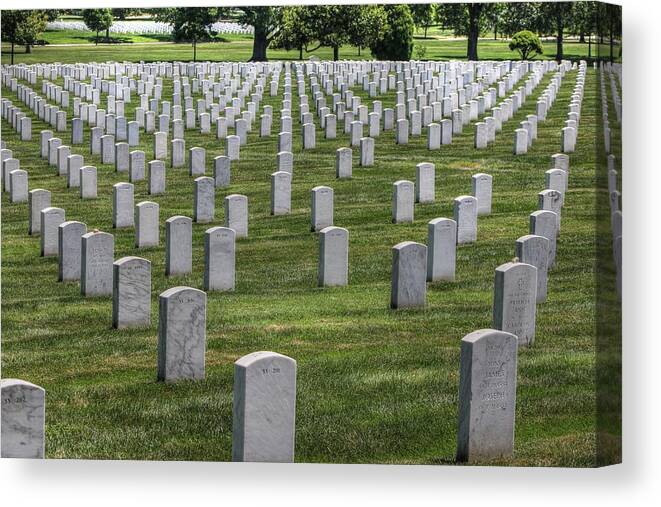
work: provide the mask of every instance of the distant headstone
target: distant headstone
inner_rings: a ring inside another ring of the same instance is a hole
[[[193,220],[197,223],[208,223],[214,221],[215,211],[215,183],[214,178],[202,176],[194,179],[193,213]]]
[[[319,286],[346,286],[348,283],[348,241],[349,232],[345,228],[330,226],[320,230],[320,241],[318,279]]]
[[[352,178],[352,152],[351,148],[345,147],[336,149],[336,178],[340,179],[343,178]]]
[[[28,175],[27,171],[20,169],[16,169],[9,174],[10,180],[10,201],[13,203],[28,202]]]
[[[563,204],[563,193],[556,190],[545,190],[538,193],[538,202],[540,210],[549,210],[556,213],[557,221],[557,233],[560,234],[561,215],[561,211]]]
[[[29,216],[28,219],[28,234],[33,235],[39,235],[41,230],[41,210],[42,210],[51,206],[51,193],[49,190],[41,189],[34,189],[29,192],[28,199]]]
[[[256,352],[242,357],[235,362],[233,398],[233,419],[232,462],[294,462],[296,395],[296,361],[289,357],[272,352]]]
[[[537,270],[533,265],[517,262],[510,262],[497,267],[495,273],[495,281],[493,315],[494,328],[516,335],[520,346],[532,345],[535,337]]]
[[[132,182],[141,181],[145,179],[145,151],[135,150],[130,152],[129,157],[129,181]]]
[[[192,147],[189,151],[189,175],[194,176],[204,175],[206,171],[206,149],[199,147]]]
[[[553,211],[547,210],[539,210],[530,214],[530,234],[541,236],[549,240],[548,269],[549,269],[555,264],[557,237],[557,215]]]
[[[442,281],[455,281],[456,254],[457,223],[454,220],[446,218],[437,218],[432,220],[428,224],[427,281],[431,282]]]
[[[43,459],[45,454],[45,390],[37,385],[18,379],[5,378],[0,381],[0,395],[2,402],[0,409],[1,414],[0,457],[5,458],[24,458]]]
[[[40,212],[40,233],[41,257],[58,256],[58,228],[61,223],[65,221],[65,209],[54,207],[45,207]]]
[[[128,256],[113,262],[113,302],[112,315],[113,327],[118,329],[142,327],[149,327],[151,320],[151,262],[140,257]]]
[[[79,194],[81,199],[97,199],[97,169],[93,166],[82,166],[79,171],[80,190]]]
[[[226,156],[221,155],[214,158],[214,179],[216,188],[226,188],[230,186],[231,175],[230,164],[230,159]]]
[[[410,241],[405,241],[394,246],[392,250],[391,301],[390,307],[394,309],[401,308],[425,306],[426,298],[427,252],[427,246]]]
[[[165,163],[161,160],[153,160],[148,163],[148,193],[151,195],[159,195],[165,193],[165,184],[166,180]]]
[[[535,235],[526,235],[516,239],[516,256],[520,262],[534,266],[537,270],[537,279],[536,302],[541,303],[545,302],[547,297],[547,273],[549,264],[549,260],[548,256],[550,243],[546,237]]]
[[[279,171],[271,174],[271,215],[278,215],[289,214],[291,210],[291,174],[283,171]]]
[[[112,295],[112,266],[114,258],[114,238],[112,234],[96,231],[86,233],[82,236],[81,251],[81,296],[90,297]]]
[[[403,180],[398,180],[393,185],[392,210],[392,223],[409,223],[414,221],[414,182]]]
[[[82,236],[87,233],[87,228],[86,224],[76,221],[64,221],[58,227],[58,280],[63,282],[80,280],[82,255],[81,250]]]
[[[225,197],[224,204],[225,227],[233,229],[236,233],[236,238],[241,238],[248,237],[248,200],[247,196],[238,194],[231,194]]]
[[[173,216],[166,220],[166,276],[172,276],[185,275],[191,273],[192,269],[192,221],[189,217],[181,216]]]
[[[435,165],[432,163],[424,162],[416,165],[415,201],[419,203],[427,203],[435,201]]]
[[[472,194],[477,200],[477,212],[478,216],[483,215],[488,215],[491,213],[492,201],[492,176],[484,173],[479,173],[472,176]]]
[[[198,380],[205,378],[206,326],[206,315],[207,297],[205,292],[193,288],[180,286],[171,288],[161,293],[159,297],[158,366],[157,380],[169,382],[185,379]]]
[[[334,197],[334,193],[332,188],[325,186],[317,186],[312,189],[311,194],[311,230],[314,231],[321,231],[320,230],[333,225]]]
[[[205,231],[204,242],[205,261],[204,278],[204,291],[232,291],[235,287],[235,230],[224,227],[214,227]]]
[[[159,228],[159,203],[148,201],[139,202],[135,207],[134,217],[135,225],[135,244],[136,248],[140,248],[155,247],[159,246],[160,229]]]
[[[472,243],[477,240],[477,230],[478,202],[476,198],[472,196],[460,196],[454,199],[454,219],[457,224],[457,244],[463,244]]]
[[[517,337],[511,333],[490,329],[484,329],[467,334],[461,341],[459,395],[457,461],[466,462],[512,455],[514,442],[517,372]]]
[[[134,185],[130,183],[122,182],[113,185],[113,204],[112,208],[113,226],[115,228],[120,228],[133,227],[134,223]]]

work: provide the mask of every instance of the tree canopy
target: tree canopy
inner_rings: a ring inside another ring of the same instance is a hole
[[[101,31],[106,31],[106,38],[109,39],[109,30],[113,22],[113,18],[111,9],[107,8],[101,9],[86,9],[82,11],[82,15],[84,23],[91,31],[96,32],[96,44],[98,44],[98,36]]]
[[[158,20],[172,24],[173,30],[173,36],[176,41],[181,42],[183,41],[192,43],[193,48],[193,60],[196,61],[196,55],[197,43],[202,40],[206,40],[215,35],[211,27],[220,17],[224,12],[223,8],[205,7],[187,7],[185,8],[168,8],[160,9],[157,15]]]
[[[509,49],[518,51],[522,60],[526,60],[534,58],[537,55],[543,53],[543,48],[538,36],[532,32],[527,30],[523,30],[514,34],[509,44]]]

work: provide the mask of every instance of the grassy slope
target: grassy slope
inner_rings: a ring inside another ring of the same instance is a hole
[[[334,149],[349,142],[343,133],[337,141],[324,141],[318,131],[317,149],[302,154],[298,124],[294,134],[295,160],[292,215],[269,217],[269,175],[275,168],[276,139],[252,136],[233,172],[232,188],[217,193],[217,224],[222,224],[222,197],[232,192],[246,193],[250,201],[250,238],[237,244],[237,291],[233,294],[209,294],[207,380],[169,385],[155,382],[158,293],[174,285],[202,286],[202,234],[209,225],[194,225],[194,273],[186,278],[165,279],[163,248],[135,251],[132,230],[115,231],[117,257],[138,254],[153,261],[153,325],[148,331],[112,331],[109,299],[82,300],[76,284],[58,284],[56,259],[40,259],[38,239],[27,237],[27,205],[9,205],[3,194],[3,376],[26,378],[48,389],[47,455],[51,457],[229,460],[231,449],[231,399],[233,360],[254,350],[276,350],[299,361],[296,461],[329,462],[448,463],[454,459],[460,338],[471,331],[490,326],[494,268],[513,257],[515,238],[528,233],[528,214],[537,208],[537,192],[542,190],[550,155],[556,152],[576,72],[569,73],[547,121],[539,126],[539,139],[527,156],[511,156],[513,129],[535,107],[533,96],[497,137],[495,145],[477,153],[472,147],[472,127],[441,151],[427,152],[424,138],[415,139],[406,149],[395,145],[392,132],[377,138],[376,166],[360,169],[355,152],[353,180],[334,180]],[[571,175],[558,250],[558,265],[551,275],[548,303],[539,306],[536,345],[520,354],[515,456],[502,464],[592,466],[595,462],[595,234],[595,73],[589,70],[577,152],[571,156]],[[479,219],[479,242],[458,248],[457,283],[430,284],[426,310],[389,311],[391,246],[403,240],[426,241],[426,223],[432,218],[451,215],[452,198],[470,192],[470,175],[481,170],[494,176],[494,214]],[[68,218],[86,222],[88,227],[111,231],[111,185],[127,179],[79,146],[73,149],[99,168],[99,200],[82,202],[38,156],[37,141],[21,144],[3,122],[4,137],[30,175],[30,187],[53,190],[53,205],[65,207]],[[335,223],[350,230],[350,287],[334,289],[315,288],[318,243],[309,229],[310,188],[325,183],[335,188]],[[409,225],[390,225],[391,184],[399,178],[414,179],[415,163],[432,160],[437,166],[437,203],[416,206],[416,221]],[[161,218],[192,212],[192,180],[183,169],[168,172],[168,193],[154,199],[161,204]],[[213,137],[187,132],[187,146],[206,146],[208,165],[224,146]],[[136,184],[136,202],[148,199],[145,182]],[[149,48],[142,58],[156,61],[166,50]],[[150,136],[142,135],[143,149],[151,154]],[[94,60],[118,58],[99,50]],[[90,56],[76,52],[71,57],[82,61]],[[34,119],[34,133],[46,127]],[[240,54],[215,55],[240,59]],[[541,93],[549,77],[534,92]],[[135,102],[126,108],[130,118]],[[392,93],[383,102],[392,105]]]

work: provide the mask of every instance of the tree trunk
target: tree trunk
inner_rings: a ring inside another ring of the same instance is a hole
[[[25,47],[25,52],[26,54],[30,54],[31,52],[31,44],[26,44]]]
[[[98,45],[99,39],[99,31],[97,31],[96,34],[95,45]]]
[[[579,34],[579,43],[584,43],[586,42],[585,37],[585,33],[581,31]]]
[[[591,39],[591,34],[592,33],[588,34],[588,58],[591,58],[591,52],[592,48]]]
[[[258,61],[267,61],[267,55],[266,53],[269,41],[266,32],[262,30],[257,30],[257,27],[255,30],[253,45],[253,50],[252,55],[249,61],[255,62]]]
[[[561,14],[558,14],[556,18],[557,31],[557,35],[556,42],[557,40],[556,51],[556,60],[559,64],[563,58],[563,31],[564,33],[563,19]]]
[[[612,11],[611,9],[610,16],[610,37],[609,35],[610,41],[610,62],[613,63],[614,59],[613,48],[614,50],[614,21]]]
[[[358,50],[358,56],[361,56],[361,48],[359,45]]]
[[[497,40],[497,24],[494,24],[494,41]]]
[[[333,55],[334,61],[338,61],[339,57],[339,46],[335,45],[337,46],[333,46]]]
[[[428,26],[425,26],[424,29],[424,39],[427,39]]]
[[[482,4],[478,3],[469,4],[469,30],[467,54],[468,60],[477,61],[478,59],[478,54],[477,50],[479,33],[479,19],[482,8]]]
[[[193,48],[193,62],[196,62],[196,40],[193,40],[192,44]]]
[[[11,46],[11,65],[15,64],[14,63],[14,48],[15,44],[13,40],[12,39]]]
[[[106,30],[106,42],[109,42],[110,41],[109,32],[109,26]]]
[[[303,45],[299,46],[299,60],[303,60],[303,46],[301,46]]]

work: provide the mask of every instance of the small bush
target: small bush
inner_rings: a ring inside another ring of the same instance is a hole
[[[539,54],[543,54],[543,49],[539,37],[531,31],[525,30],[515,33],[509,45],[509,49],[513,51],[515,50],[519,52],[522,60],[532,59]]]

